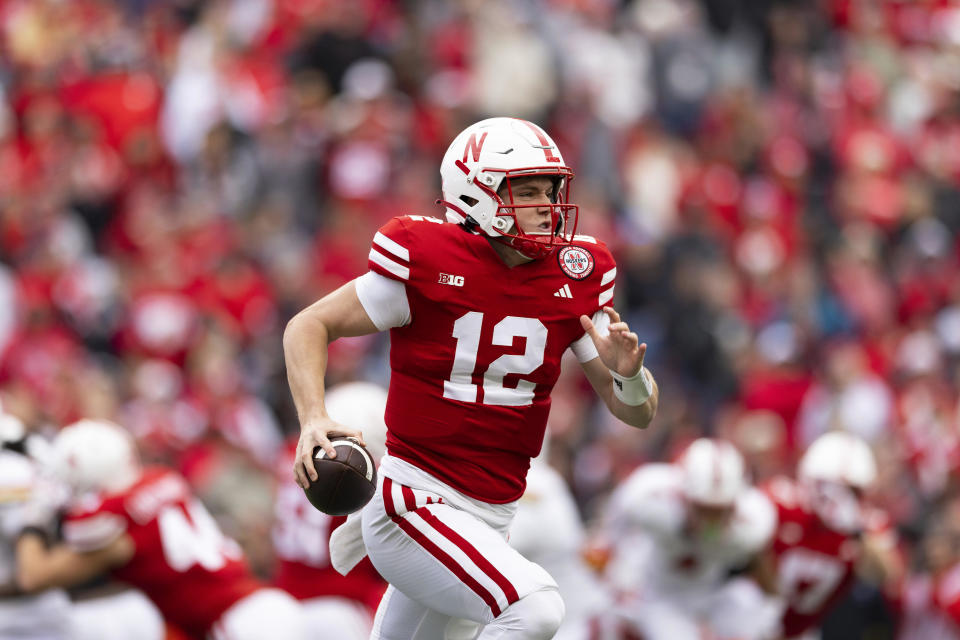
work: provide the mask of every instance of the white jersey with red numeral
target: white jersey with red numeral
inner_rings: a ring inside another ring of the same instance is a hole
[[[825,526],[818,516],[807,506],[802,489],[795,481],[785,477],[776,477],[763,487],[777,508],[779,521],[772,548],[776,556],[779,595],[783,598],[786,607],[781,620],[782,632],[786,638],[795,637],[817,627],[825,615],[846,593],[853,583],[855,566],[860,554],[861,547],[858,535],[841,533]],[[867,522],[869,532],[874,535],[889,531],[889,521],[878,512],[868,514]]]
[[[673,464],[655,463],[645,465],[633,472],[613,493],[606,519],[607,537],[615,543],[611,564],[615,583],[622,589],[652,591],[665,594],[712,590],[725,579],[731,569],[743,568],[770,542],[776,525],[775,508],[762,492],[753,488],[747,489],[735,502],[732,515],[726,523],[715,531],[697,533],[692,528],[690,505],[683,492],[683,471]]]
[[[190,492],[184,479],[169,469],[148,468],[134,485],[120,493],[87,496],[68,513],[63,529],[65,541],[72,547],[82,551],[102,548],[126,532],[132,537],[136,550],[128,564],[111,571],[115,577],[140,589],[156,604],[165,618],[193,637],[205,637],[222,615],[235,604],[262,588],[250,572],[236,543],[223,535],[211,515]]]
[[[412,464],[466,495],[490,503],[508,503],[521,497],[530,459],[539,453],[550,407],[550,392],[559,376],[562,354],[572,346],[581,362],[597,356],[581,326],[579,315],[593,316],[612,300],[616,267],[605,245],[585,235],[549,257],[508,268],[484,236],[464,230],[461,226],[419,216],[395,217],[376,233],[369,256],[370,271],[403,284],[410,315],[404,325],[391,328],[391,379],[386,413],[388,453]]]

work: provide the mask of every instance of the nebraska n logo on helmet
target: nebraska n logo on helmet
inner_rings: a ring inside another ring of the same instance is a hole
[[[578,207],[568,203],[570,183],[574,176],[573,171],[565,165],[559,150],[551,138],[537,125],[522,119],[499,117],[486,119],[472,125],[459,134],[450,145],[441,163],[442,191],[447,220],[482,232],[505,242],[528,258],[543,258],[553,253],[557,248],[571,244],[576,231]],[[552,179],[554,184],[553,201],[548,205],[514,203],[510,181],[539,175]],[[517,211],[524,208],[541,208],[549,205],[553,232],[549,235],[525,234],[516,218]],[[506,201],[498,194],[503,186],[508,187],[505,192]]]

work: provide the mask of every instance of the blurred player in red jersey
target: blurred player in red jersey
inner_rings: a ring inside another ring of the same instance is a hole
[[[104,572],[141,589],[157,606],[165,618],[193,639],[260,640],[264,638],[303,640],[307,635],[299,604],[286,592],[265,587],[251,575],[238,544],[223,535],[213,518],[190,491],[184,479],[169,469],[158,467],[141,468],[132,437],[118,425],[104,421],[84,420],[64,428],[54,442],[53,465],[76,494],[62,527],[66,545],[47,548],[39,537],[21,554],[20,585],[26,591],[76,582]]]
[[[764,488],[778,509],[778,524],[771,549],[775,557],[778,591],[783,606],[780,633],[783,638],[799,638],[816,629],[830,609],[846,594],[853,583],[857,567],[870,563],[891,578],[899,578],[903,571],[896,538],[886,514],[863,505],[863,495],[874,482],[877,473],[874,455],[865,441],[847,432],[830,432],[817,438],[804,453],[798,465],[798,482],[784,477],[773,478]]]
[[[614,416],[635,427],[646,427],[655,414],[659,391],[643,363],[646,347],[608,304],[613,299],[616,264],[604,244],[589,236],[575,236],[578,209],[568,201],[571,172],[553,141],[538,125],[514,118],[491,118],[467,127],[449,146],[440,167],[447,222],[418,215],[394,218],[375,234],[369,256],[369,271],[305,309],[290,321],[283,337],[288,377],[302,427],[294,472],[301,487],[316,476],[311,453],[320,445],[332,456],[331,433],[362,437],[361,431],[337,424],[324,408],[324,377],[330,340],[390,330],[392,372],[385,419],[389,428],[379,490],[362,513],[362,540],[375,567],[390,583],[376,614],[372,638],[442,638],[450,618],[465,618],[487,626],[478,638],[551,638],[562,621],[564,606],[552,577],[509,546],[505,538],[523,489],[530,461],[540,450],[550,406],[550,392],[559,375],[562,354],[571,348],[592,385]]]
[[[303,490],[290,477],[289,470],[295,456],[296,441],[292,441],[284,458],[283,477],[277,491],[273,540],[278,569],[273,583],[301,600],[308,627],[312,629],[324,629],[328,637],[344,640],[366,640],[369,636],[375,609],[387,585],[367,558],[342,577],[331,564],[328,540],[332,532],[343,524],[347,518],[329,516],[315,509],[308,501]],[[386,426],[383,421],[387,392],[381,386],[364,382],[352,382],[338,385],[326,394],[326,409],[332,418],[351,428],[363,430],[367,447],[375,461],[379,462],[385,450]]]

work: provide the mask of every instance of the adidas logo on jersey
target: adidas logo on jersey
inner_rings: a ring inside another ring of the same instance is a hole
[[[560,289],[553,294],[556,297],[568,298],[572,298],[572,293],[570,289],[568,284],[564,284]]]

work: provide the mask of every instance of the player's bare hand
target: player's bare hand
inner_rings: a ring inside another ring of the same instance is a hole
[[[619,314],[611,307],[604,307],[603,310],[610,320],[607,336],[601,336],[590,318],[585,315],[580,316],[581,325],[592,340],[604,365],[608,368],[627,378],[635,376],[642,367],[647,347],[646,343],[640,343],[637,334],[631,331],[627,323],[622,321]]]
[[[329,439],[336,437],[352,437],[358,440],[365,446],[361,431],[349,428],[326,417],[312,419],[304,422],[301,427],[301,433],[297,446],[294,467],[294,473],[297,484],[302,488],[307,488],[312,480],[316,480],[318,476],[313,461],[313,451],[318,446],[323,448],[329,458],[336,458],[336,452]]]

